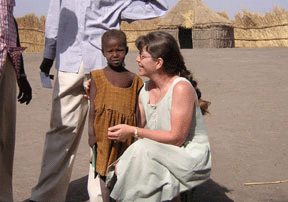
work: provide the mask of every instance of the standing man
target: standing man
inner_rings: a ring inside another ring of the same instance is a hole
[[[13,11],[15,4],[14,0],[1,0],[0,7],[0,188],[0,201],[13,202],[12,180],[15,137],[16,113],[16,80],[18,83],[19,89],[18,102],[29,104],[32,98],[32,89],[26,77],[23,63],[22,52],[25,48],[20,48],[20,43],[17,24],[13,15]]]
[[[46,201],[65,202],[66,195],[77,150],[83,129],[88,109],[88,100],[84,98],[86,81],[89,79],[89,71],[102,68],[106,65],[106,61],[101,52],[101,36],[106,30],[113,29],[119,29],[121,20],[130,20],[149,19],[164,15],[168,8],[167,0],[50,0],[50,4],[47,16],[46,25],[46,35],[44,57],[40,69],[48,76],[54,60],[56,60],[57,77],[55,86],[54,87],[50,128],[46,135],[41,171],[38,183],[32,190],[31,201]]]

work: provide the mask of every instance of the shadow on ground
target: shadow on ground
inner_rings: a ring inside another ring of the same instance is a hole
[[[232,191],[210,179],[193,190],[193,192],[190,196],[189,194],[189,198],[188,202],[235,202],[229,198],[226,194]],[[87,186],[88,176],[85,176],[70,183],[68,191],[67,198],[66,202],[84,202],[89,200],[89,198],[87,190]]]
[[[196,188],[195,189],[193,192],[192,196],[188,197],[190,198],[189,202],[234,202],[225,194],[228,193],[233,190],[229,190],[225,187],[218,184],[212,180],[210,179]]]
[[[218,184],[212,180],[211,179],[194,189],[192,194],[189,194],[189,198],[188,202],[235,202],[229,198],[226,194],[227,193],[228,193],[233,190],[229,190],[225,187]],[[89,196],[87,190],[88,175],[83,177],[78,179],[71,182],[69,185],[66,202],[84,202],[89,201]],[[27,202],[30,200],[26,200],[23,202]]]
[[[89,196],[87,190],[87,188],[88,176],[84,176],[84,177],[77,179],[71,182],[70,183],[68,189],[66,200],[66,202],[84,202],[89,201]],[[29,199],[26,199],[26,200],[22,202],[29,202]]]
[[[78,179],[71,182],[70,182],[67,195],[66,202],[84,202],[89,200],[89,196],[87,190],[88,175]]]

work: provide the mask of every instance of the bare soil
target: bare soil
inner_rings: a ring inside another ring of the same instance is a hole
[[[197,188],[189,201],[194,202],[283,202],[288,201],[288,183],[257,185],[244,186],[246,182],[271,182],[283,180],[288,180],[288,108],[287,104],[288,98],[288,48],[250,49],[184,49],[182,52],[188,68],[193,71],[203,95],[204,99],[211,101],[210,112],[205,118],[212,148],[213,162],[211,179]],[[42,58],[42,53],[37,54],[24,54],[26,72],[33,90],[33,100],[28,106],[17,104],[17,121],[16,144],[14,167],[14,202],[20,202],[28,200],[31,193],[31,189],[38,181],[45,135],[49,127],[52,89],[42,89],[39,74],[39,68]],[[89,201],[86,189],[89,160],[89,151],[86,125],[78,151],[67,197],[67,202],[80,202]],[[127,68],[137,74],[137,67],[135,60],[138,52],[132,52],[127,55]]]

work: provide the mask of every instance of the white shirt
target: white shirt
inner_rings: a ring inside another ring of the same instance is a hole
[[[61,71],[68,72],[78,72],[81,61],[83,61],[85,73],[89,73],[91,70],[103,68],[106,64],[106,61],[101,52],[101,37],[103,33],[109,29],[119,29],[122,20],[129,21],[144,19],[149,19],[164,15],[168,9],[168,5],[166,0],[51,0],[46,21],[44,58],[56,59],[56,68]]]

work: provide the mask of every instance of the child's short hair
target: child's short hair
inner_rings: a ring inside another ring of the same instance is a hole
[[[106,31],[102,36],[101,40],[102,44],[102,51],[103,49],[103,44],[104,46],[106,42],[111,38],[117,38],[121,41],[122,41],[124,46],[127,47],[127,40],[126,35],[123,31],[115,29],[113,29]]]

